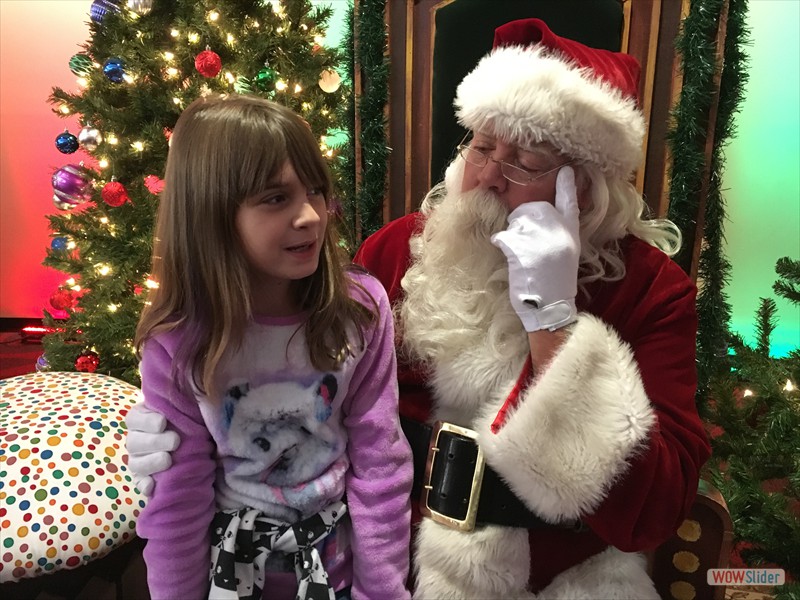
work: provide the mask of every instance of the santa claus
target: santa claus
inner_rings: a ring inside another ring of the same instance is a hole
[[[695,405],[695,286],[669,256],[677,252],[681,234],[669,221],[642,219],[647,207],[629,180],[640,162],[645,123],[637,102],[639,64],[629,55],[594,49],[556,35],[539,19],[525,19],[497,28],[494,48],[459,85],[455,102],[458,120],[469,132],[441,183],[425,199],[420,212],[394,221],[366,240],[355,259],[382,280],[395,306],[400,336],[400,407],[413,447],[422,514],[413,551],[416,598],[658,598],[640,551],[653,548],[675,532],[695,497],[700,469],[710,451]]]

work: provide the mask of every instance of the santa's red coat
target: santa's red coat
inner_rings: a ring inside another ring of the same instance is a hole
[[[592,513],[581,515],[589,531],[575,532],[557,528],[530,531],[531,567],[530,589],[535,592],[547,585],[555,575],[610,546],[629,552],[652,549],[672,535],[684,518],[696,494],[700,468],[710,455],[710,448],[694,403],[696,386],[695,341],[697,321],[695,305],[696,288],[681,269],[662,252],[633,236],[620,242],[625,259],[626,275],[621,281],[594,283],[587,288],[589,300],[579,294],[578,311],[596,316],[613,329],[632,351],[646,396],[652,406],[656,419],[641,448],[627,459],[625,474],[614,482]],[[391,222],[365,241],[355,257],[355,262],[365,267],[383,283],[393,304],[402,301],[403,292],[400,283],[410,263],[409,238],[424,226],[423,217],[415,213]],[[424,421],[430,416],[433,396],[422,375],[401,362],[399,366],[400,411],[404,416]]]

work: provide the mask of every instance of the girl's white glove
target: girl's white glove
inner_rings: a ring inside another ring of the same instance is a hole
[[[503,251],[508,261],[510,301],[527,331],[531,332],[543,329],[554,330],[576,321],[577,275],[580,255],[579,210],[573,169],[566,165],[558,173],[556,184],[555,205],[541,201],[522,204],[509,214],[507,230],[492,235],[491,242]]]
[[[127,415],[125,420],[127,428],[126,447],[128,454],[128,467],[133,475],[135,486],[146,496],[151,496],[155,482],[150,475],[168,469],[172,465],[171,457],[169,453],[177,448],[180,442],[178,434],[174,431],[166,431],[166,420],[163,415],[146,407],[142,402],[133,406]]]

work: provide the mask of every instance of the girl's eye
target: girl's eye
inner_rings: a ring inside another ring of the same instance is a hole
[[[275,194],[277,195],[268,196],[263,199],[262,203],[270,205],[276,205],[281,203],[285,201],[287,197],[282,194]]]
[[[316,196],[323,195],[323,189],[320,187],[316,187],[318,188],[312,188],[307,191],[308,196]]]

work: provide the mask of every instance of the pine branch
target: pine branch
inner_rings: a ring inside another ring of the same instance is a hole
[[[773,289],[775,293],[795,304],[800,304],[800,260],[793,260],[788,257],[781,257],[776,263],[775,271],[783,281],[776,281],[773,285]]]

